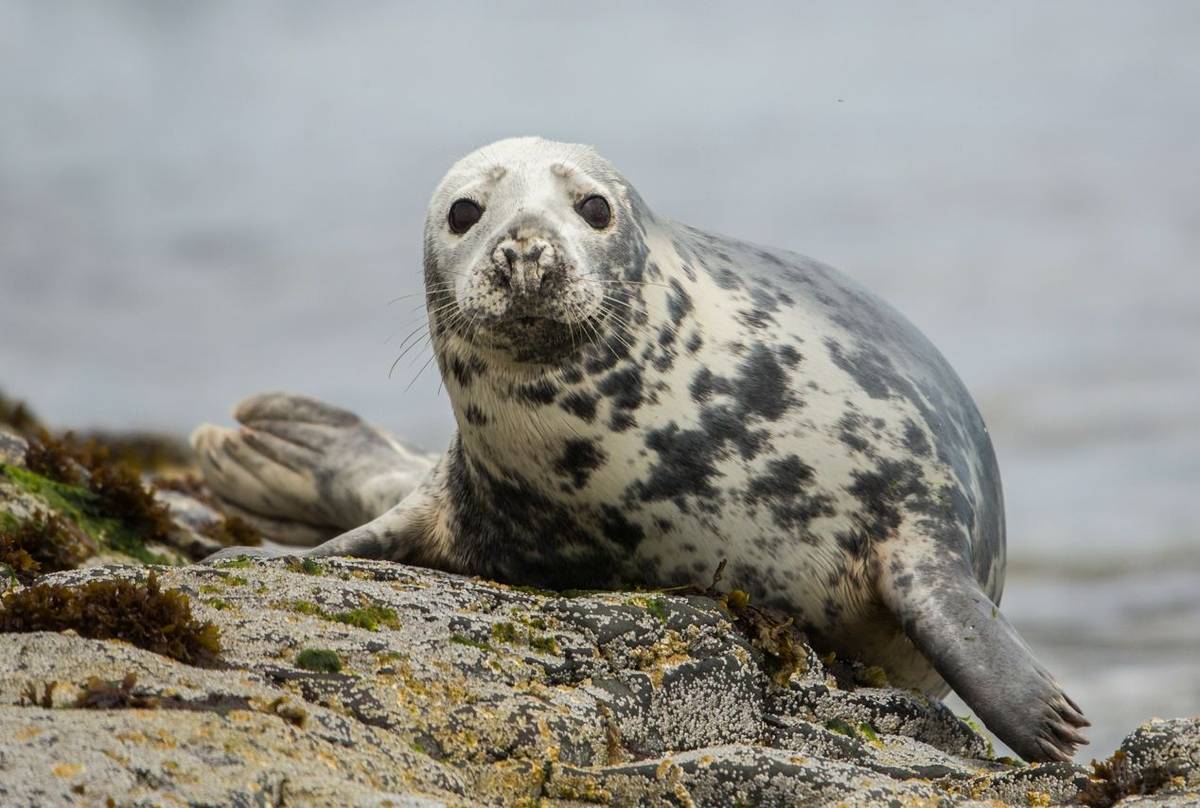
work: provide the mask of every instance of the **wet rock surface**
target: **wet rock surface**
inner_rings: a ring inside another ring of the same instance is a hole
[[[155,568],[162,584],[190,595],[195,616],[220,626],[223,648],[219,666],[194,667],[118,642],[51,633],[0,634],[0,805],[333,805],[607,804],[622,805],[909,805],[1194,804],[1200,797],[1200,721],[1150,722],[1133,733],[1113,758],[1099,767],[1064,764],[1024,767],[987,758],[988,743],[939,702],[894,689],[839,686],[811,649],[785,684],[768,675],[761,653],[734,628],[722,607],[707,598],[638,593],[605,593],[565,597],[382,562],[334,559],[306,565],[278,558]],[[145,579],[146,568],[111,565],[53,574],[40,581],[75,587],[94,580]]]

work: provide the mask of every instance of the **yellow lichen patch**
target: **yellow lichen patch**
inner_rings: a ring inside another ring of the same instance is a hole
[[[476,797],[500,797],[514,806],[541,806],[540,796],[549,772],[549,766],[533,761],[510,758],[494,762],[480,773],[476,786]]]
[[[1043,808],[1052,805],[1051,795],[1047,793],[1031,790],[1027,792],[1026,797],[1028,804],[1037,808]]]
[[[132,730],[116,732],[113,737],[123,742],[141,745],[146,744],[148,740],[142,731]]]
[[[15,740],[22,742],[32,739],[44,731],[41,727],[34,725],[29,725],[19,730],[15,735]]]
[[[638,670],[648,673],[654,686],[661,686],[666,669],[692,659],[690,652],[690,643],[677,632],[668,630],[661,639],[649,646],[633,649],[631,656]]]
[[[84,767],[82,765],[66,763],[59,763],[52,767],[52,772],[56,777],[65,778],[72,778],[78,775],[84,771]]]
[[[600,781],[595,776],[556,774],[551,780],[544,791],[544,796],[554,799],[565,799],[588,803],[607,804],[612,801],[612,794],[601,786]]]

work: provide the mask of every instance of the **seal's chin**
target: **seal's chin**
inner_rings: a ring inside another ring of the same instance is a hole
[[[596,333],[596,323],[587,321],[572,322],[544,316],[516,316],[504,318],[489,324],[480,330],[479,336],[483,337],[492,349],[507,355],[513,362],[535,364],[556,363],[593,341]]]

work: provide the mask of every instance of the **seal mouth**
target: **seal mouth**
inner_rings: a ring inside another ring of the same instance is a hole
[[[601,332],[601,319],[594,316],[570,321],[549,316],[522,315],[507,317],[481,327],[479,333],[492,349],[508,355],[511,360],[519,363],[546,364],[555,363],[595,342]]]

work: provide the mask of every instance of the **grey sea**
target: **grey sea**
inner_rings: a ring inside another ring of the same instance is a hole
[[[254,391],[283,387],[339,402],[431,450],[445,444],[453,422],[423,343],[388,370],[405,346],[421,339],[421,223],[432,186],[455,158],[486,141],[521,133],[592,142],[623,169],[657,212],[709,229],[802,252],[837,266],[894,302],[940,346],[974,393],[992,430],[1006,485],[1010,570],[1003,608],[1095,722],[1092,751],[1104,755],[1141,719],[1200,713],[1200,53],[1200,4],[1188,2],[729,4],[398,3],[368,2],[209,3],[0,0],[0,390],[26,398],[58,426],[187,430],[203,420],[226,419],[232,403]]]

